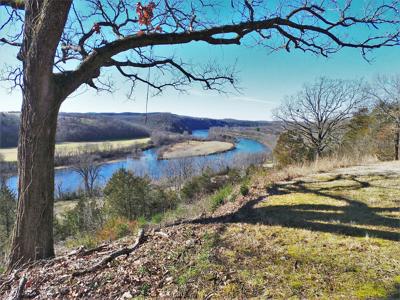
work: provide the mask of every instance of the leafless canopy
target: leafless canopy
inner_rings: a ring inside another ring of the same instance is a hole
[[[370,94],[377,104],[377,106],[380,110],[390,121],[395,123],[400,129],[400,73],[392,76],[385,76],[381,75],[377,76],[375,80],[373,85],[370,90]]]
[[[75,158],[75,162],[72,168],[81,178],[83,182],[86,192],[88,196],[93,196],[97,182],[100,177],[101,165],[97,162],[98,158],[97,156],[88,152],[81,152]]]
[[[334,80],[325,78],[321,78],[312,84],[305,85],[302,91],[292,97],[288,97],[275,114],[276,118],[282,121],[283,125],[286,130],[294,130],[302,136],[315,151],[317,158],[328,147],[334,144],[337,139],[339,130],[346,124],[345,121],[349,119],[355,111],[361,108],[367,98],[365,86],[362,81],[354,81]]]
[[[196,82],[206,89],[223,90],[225,84],[236,84],[235,71],[234,67],[220,67],[215,62],[201,66],[184,62],[183,58],[177,57],[164,48],[159,46],[185,44],[197,41],[215,45],[235,45],[243,43],[263,46],[270,51],[284,49],[288,52],[295,49],[320,55],[327,56],[344,47],[358,48],[366,59],[370,50],[381,47],[399,45],[400,0],[369,1],[362,7],[360,1],[350,1],[322,0],[318,1],[304,0],[285,1],[279,2],[263,0],[199,1],[165,0],[156,1],[152,18],[145,24],[139,20],[136,10],[137,1],[128,0],[77,0],[72,3],[65,28],[58,46],[54,60],[55,78],[61,83],[63,100],[80,86],[86,84],[94,88],[110,90],[111,86],[104,76],[100,76],[103,70],[112,68],[130,81],[132,90],[137,83],[143,83],[150,86],[156,94],[169,87],[181,90],[190,83]],[[19,0],[0,0],[0,45],[20,48],[23,44],[22,33],[26,2]],[[8,71],[5,77],[16,85],[20,85],[19,68]],[[19,51],[18,58],[24,61],[23,52]],[[150,78],[147,72],[149,68],[153,70]],[[149,3],[142,3],[143,7]]]
[[[381,75],[377,76],[373,84],[369,90],[370,95],[375,102],[378,110],[383,119],[391,124],[391,128],[393,131],[393,137],[395,156],[395,160],[400,160],[400,74],[390,76],[385,76]]]

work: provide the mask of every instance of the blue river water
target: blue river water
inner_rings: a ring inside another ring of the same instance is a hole
[[[240,155],[247,154],[268,153],[270,150],[262,144],[254,140],[243,138],[239,138],[236,142],[236,148],[227,152],[205,156],[167,160],[157,160],[157,149],[154,148],[144,151],[140,159],[127,158],[122,160],[105,163],[101,166],[100,177],[97,183],[100,186],[104,186],[114,172],[121,168],[132,170],[136,174],[141,176],[146,175],[153,179],[158,179],[163,176],[171,176],[171,170],[175,170],[188,162],[197,166],[208,166],[214,169],[218,165],[232,166]],[[64,192],[72,192],[82,188],[82,181],[80,176],[74,170],[67,168],[55,170],[55,185],[56,191]],[[7,184],[12,190],[17,191],[18,179],[17,175],[9,178]],[[208,134],[208,130],[194,130],[192,135],[201,138],[207,138]]]

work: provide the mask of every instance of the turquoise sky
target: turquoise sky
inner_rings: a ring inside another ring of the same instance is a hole
[[[230,65],[236,62],[240,80],[241,93],[232,93],[225,95],[203,90],[198,86],[194,85],[188,89],[187,93],[181,94],[171,89],[160,96],[150,98],[149,111],[156,112],[170,112],[178,114],[203,117],[247,119],[252,120],[268,120],[272,118],[271,111],[278,106],[285,96],[297,92],[301,87],[303,83],[311,81],[320,76],[328,76],[334,78],[356,79],[362,77],[369,80],[379,73],[392,74],[400,71],[400,47],[381,49],[376,51],[370,56],[374,60],[368,64],[356,49],[345,49],[327,59],[298,51],[293,51],[289,53],[282,51],[269,54],[267,49],[261,47],[233,46],[212,46],[197,42],[172,48],[165,47],[157,51],[162,54],[173,53],[177,56],[195,64],[205,63],[212,60],[222,65]],[[110,71],[109,75],[115,84],[116,92],[112,94],[106,93],[97,93],[92,90],[83,88],[66,100],[60,109],[65,112],[145,112],[145,86],[139,86],[135,91],[135,100],[126,100],[127,84],[125,79]],[[20,110],[21,96],[17,90],[11,94],[7,91],[5,83],[0,83],[0,111]],[[0,66],[11,61],[15,61],[13,52],[6,47],[2,47],[0,57]]]

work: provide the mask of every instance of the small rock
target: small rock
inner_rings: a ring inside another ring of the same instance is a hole
[[[122,295],[120,299],[122,300],[126,299],[130,299],[133,298],[132,294],[128,291],[126,292]]]
[[[60,295],[65,295],[69,293],[69,288],[67,287],[62,287],[59,291]]]
[[[185,244],[187,247],[191,247],[194,246],[195,242],[195,240],[194,239],[190,239],[186,241]]]

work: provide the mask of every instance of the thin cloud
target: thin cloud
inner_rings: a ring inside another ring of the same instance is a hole
[[[269,104],[274,103],[274,101],[257,98],[248,96],[222,96],[223,99],[242,102],[250,102],[254,103]],[[213,94],[211,92],[197,89],[191,89],[188,93],[189,95],[197,97],[209,97],[207,98],[213,97],[217,97],[221,98],[221,95]]]

